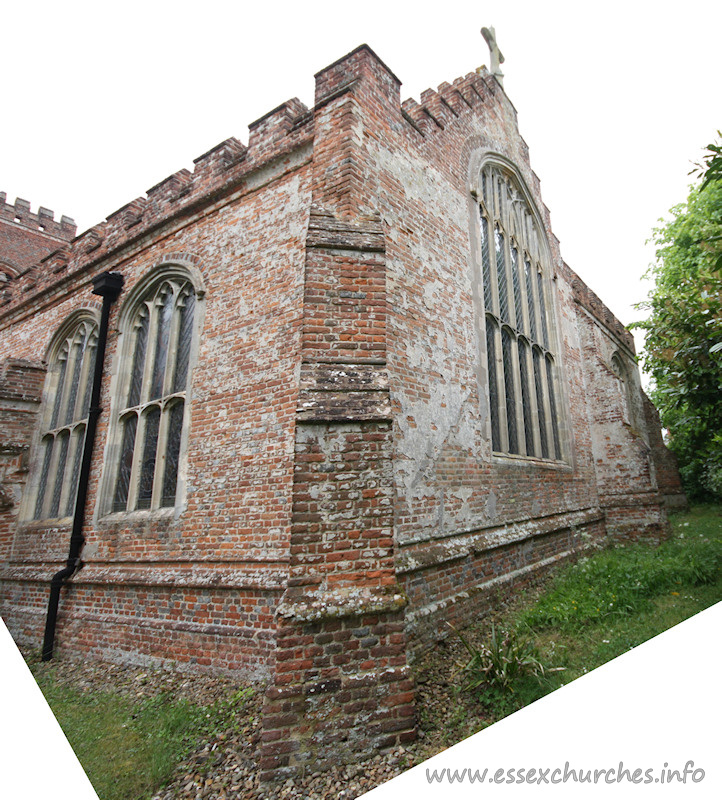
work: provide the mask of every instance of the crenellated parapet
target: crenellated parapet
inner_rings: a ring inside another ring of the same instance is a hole
[[[6,192],[0,192],[0,306],[8,304],[13,295],[13,288],[21,275],[55,250],[73,239],[76,229],[74,221],[69,217],[63,215],[59,221],[55,220],[53,211],[41,206],[36,213],[32,211],[30,202],[18,197],[13,204],[6,202]]]
[[[332,138],[318,136],[341,102],[333,124],[342,127],[351,123],[349,113],[342,108],[347,98],[354,98],[356,120],[379,113],[383,119],[393,118],[402,129],[407,125],[410,143],[416,139],[419,146],[433,146],[434,137],[484,108],[491,115],[502,113],[516,121],[516,111],[504,92],[485,67],[421,93],[420,102],[410,99],[400,103],[399,90],[401,82],[367,45],[363,45],[317,73],[314,109],[309,109],[296,97],[278,106],[249,125],[248,145],[231,136],[193,160],[193,170],[183,169],[158,182],[145,193],[107,216],[105,220],[75,237],[75,225],[67,216],[55,223],[52,213],[42,207],[37,214],[31,214],[27,202],[18,199],[13,207],[2,196],[2,217],[24,226],[62,233],[61,241],[14,275],[11,283],[5,286],[0,301],[4,314],[46,295],[73,275],[81,275],[124,255],[157,231],[202,214],[248,183],[252,175],[287,158],[301,147],[313,144],[315,150],[334,143]],[[339,161],[318,184],[336,198],[355,191],[365,170],[362,152],[339,153]],[[352,213],[355,200],[336,201],[340,214]],[[374,105],[383,96],[383,113]],[[538,190],[538,179],[533,175],[534,190]],[[325,197],[319,196],[320,205],[327,205]]]
[[[53,210],[40,206],[37,212],[32,211],[30,202],[18,197],[13,204],[6,202],[7,195],[3,190],[0,194],[0,220],[11,223],[19,227],[30,231],[43,233],[44,235],[67,241],[72,240],[76,233],[76,224],[72,218],[62,215],[59,221],[55,220]]]
[[[622,344],[629,350],[631,355],[635,355],[635,347],[633,335],[616,317],[606,305],[579,277],[565,262],[562,266],[562,273],[571,287],[573,300],[611,333]]]
[[[252,174],[269,164],[285,157],[313,139],[313,116],[302,102],[294,98],[279,106],[251,124],[248,147],[232,136],[195,159],[193,171],[182,169],[154,185],[142,196],[133,200],[111,214],[103,221],[75,237],[75,224],[65,216],[55,229],[65,231],[66,246],[59,240],[51,253],[46,252],[25,271],[16,270],[18,276],[0,297],[0,305],[5,313],[46,293],[61,280],[93,268],[95,264],[121,254],[123,250],[165,225],[191,217],[236,190]],[[26,201],[17,200],[15,206],[5,205],[3,193],[3,218],[20,217],[24,225],[37,225],[46,220],[52,220],[52,213],[42,209],[35,215],[30,215]]]
[[[498,94],[502,94],[500,87],[491,78],[486,68],[482,67],[477,71],[456,79],[450,84],[446,82],[440,84],[437,90],[427,89],[421,93],[420,102],[410,98],[401,104],[403,118],[419,133],[425,137],[445,129],[457,119],[463,115],[476,110],[482,105],[490,105]]]

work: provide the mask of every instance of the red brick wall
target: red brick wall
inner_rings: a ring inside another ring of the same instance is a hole
[[[10,556],[20,502],[27,477],[29,450],[37,416],[45,370],[43,364],[8,358],[0,361],[0,568],[5,565]]]
[[[59,222],[54,220],[54,215],[51,210],[41,207],[37,213],[32,212],[28,201],[19,198],[12,204],[6,203],[6,192],[0,192],[0,272],[13,277],[30,267],[38,264],[43,258],[72,240],[75,235],[76,227],[73,220],[64,215]],[[0,283],[0,291],[4,288]]]
[[[399,83],[366,47],[316,75],[313,188],[314,206],[307,237],[301,360],[301,388],[297,413],[289,583],[280,607],[274,679],[265,696],[261,765],[264,778],[283,778],[313,764],[315,770],[407,741],[414,736],[413,687],[408,673],[403,615],[406,602],[394,574],[392,434],[386,365],[387,286],[384,230],[375,214],[367,213],[365,185],[370,169],[358,134],[368,121],[368,101],[396,90]]]
[[[657,538],[666,534],[667,521],[663,498],[660,494],[643,406],[643,399],[631,336],[625,331],[623,336],[612,327],[600,322],[600,303],[587,304],[585,294],[577,288],[576,295],[588,400],[588,412],[596,477],[601,507],[605,510],[608,534],[628,538],[650,537]],[[621,380],[613,371],[613,357],[623,364],[624,374]]]
[[[82,569],[72,580],[72,589],[61,601],[57,646],[130,661],[171,660],[180,665],[235,669],[252,676],[267,675],[273,643],[272,615],[286,581],[291,517],[291,491],[305,239],[310,204],[308,150],[298,129],[289,134],[293,148],[284,140],[258,163],[250,150],[238,164],[224,162],[225,145],[202,157],[197,164],[198,187],[167,182],[152,190],[146,204],[136,203],[142,217],[134,222],[128,209],[113,214],[98,245],[80,236],[60,272],[29,274],[20,280],[0,322],[0,355],[41,360],[53,334],[72,311],[90,304],[90,278],[109,268],[125,275],[125,288],[112,313],[97,439],[91,474]],[[110,414],[110,384],[117,367],[117,319],[125,299],[139,281],[160,263],[178,258],[195,265],[203,280],[205,311],[198,358],[192,377],[186,506],[177,518],[160,511],[104,516],[99,512],[98,495]],[[43,631],[44,605],[40,598],[67,552],[70,521],[48,530],[38,522],[23,522],[15,533],[16,556],[3,573],[3,613],[10,627],[25,644],[38,644]],[[243,608],[239,620],[218,621],[230,607]],[[16,598],[29,592],[36,600],[18,604]],[[195,600],[200,591],[208,600]],[[210,603],[217,612],[202,608]]]
[[[675,454],[667,448],[663,441],[659,413],[649,398],[643,393],[643,405],[645,420],[657,484],[668,509],[673,510],[685,509],[687,505],[687,499],[682,484]]]
[[[414,730],[413,689],[406,660],[454,625],[478,617],[605,533],[658,533],[666,521],[656,480],[659,449],[646,433],[654,421],[641,405],[624,411],[618,382],[607,365],[614,350],[630,349],[628,333],[563,262],[509,98],[484,69],[400,105],[398,80],[368,47],[363,46],[317,74],[314,110],[293,99],[251,124],[248,147],[230,138],[126,206],[15,282],[0,318],[0,357],[41,361],[52,335],[71,312],[91,303],[90,280],[104,269],[124,274],[125,290],[113,311],[83,553],[84,565],[62,597],[58,634],[59,649],[139,663],[174,661],[183,669],[222,669],[270,679],[264,707],[262,766],[266,778],[289,776],[313,762],[315,768],[411,739]],[[204,322],[191,386],[186,505],[179,514],[142,512],[105,515],[100,497],[102,459],[110,420],[110,386],[118,365],[118,315],[132,289],[159,264],[177,259],[197,272],[203,285]],[[491,153],[514,164],[548,239],[562,461],[492,455],[478,240],[478,206],[470,191],[483,158]],[[48,580],[67,552],[68,527],[21,521],[14,536],[12,557],[3,571],[2,612],[19,641],[38,643]]]
[[[475,615],[468,593],[477,596],[493,583],[493,594],[513,590],[549,558],[565,558],[579,547],[574,525],[598,535],[603,532],[586,416],[586,389],[579,356],[579,338],[569,285],[540,195],[538,181],[529,166],[526,145],[517,132],[515,112],[497,83],[484,74],[473,74],[422,95],[422,105],[411,102],[394,107],[391,91],[381,92],[375,103],[364,107],[363,154],[354,160],[365,167],[366,192],[360,206],[364,213],[379,212],[386,231],[387,307],[387,349],[394,436],[396,570],[410,600],[407,615],[410,648],[419,649],[444,632],[446,619]],[[492,457],[488,429],[488,400],[484,361],[483,316],[479,305],[480,279],[469,259],[475,245],[473,222],[478,213],[469,193],[471,174],[485,152],[499,153],[517,165],[546,225],[556,277],[555,283],[563,433],[566,437],[566,462],[557,465],[522,459]]]

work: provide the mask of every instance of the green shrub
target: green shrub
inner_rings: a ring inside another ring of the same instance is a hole
[[[468,662],[459,665],[463,678],[460,690],[474,693],[479,703],[493,713],[494,718],[499,719],[543,695],[552,688],[551,684],[545,688],[545,676],[548,671],[555,672],[563,668],[545,668],[539,656],[536,646],[524,636],[515,632],[499,630],[492,625],[490,638],[477,648],[462,633],[451,626],[469,654]]]
[[[473,691],[483,687],[499,690],[503,693],[513,692],[515,686],[521,678],[531,675],[536,676],[544,675],[544,669],[533,644],[526,639],[505,631],[498,632],[495,626],[492,626],[490,639],[479,647],[474,646],[462,633],[451,626],[463,644],[470,656],[469,660],[460,667],[465,676],[465,681],[461,688],[465,691]]]

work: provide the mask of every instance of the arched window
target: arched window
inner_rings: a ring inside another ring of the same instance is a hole
[[[112,470],[110,510],[115,512],[176,506],[182,438],[187,417],[186,397],[190,378],[191,357],[197,324],[197,295],[192,280],[175,271],[165,278],[158,279],[138,298],[130,299],[131,306],[121,317],[122,347],[115,413],[115,459]]]
[[[31,516],[37,520],[69,517],[74,513],[77,487],[88,415],[97,342],[98,324],[92,312],[81,312],[61,328],[50,347],[44,396],[45,400],[41,415],[41,436],[39,456],[39,471],[35,484],[34,502]]]
[[[622,421],[628,424],[633,424],[634,414],[635,410],[627,367],[618,351],[614,351],[611,360],[611,370],[616,377],[619,383],[619,389],[620,409]]]
[[[494,161],[488,161],[482,166],[479,205],[482,285],[486,322],[486,335],[492,447],[493,452],[556,460],[562,459],[557,400],[555,358],[552,351],[553,323],[547,285],[548,266],[543,234],[523,191],[510,171]]]

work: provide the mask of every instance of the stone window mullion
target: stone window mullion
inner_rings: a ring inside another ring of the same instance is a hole
[[[63,426],[66,416],[72,378],[76,355],[76,348],[72,340],[68,343],[67,354],[64,366],[62,386],[59,387],[60,391],[57,400],[56,410],[54,410],[52,428],[56,429]]]
[[[175,377],[175,373],[177,366],[176,357],[179,341],[181,325],[181,300],[178,288],[174,286],[174,292],[172,304],[172,312],[170,328],[168,340],[168,352],[166,360],[163,383],[163,398],[172,394]]]
[[[132,328],[132,337],[129,349],[128,367],[123,374],[124,380],[119,387],[124,407],[129,408],[136,407],[145,400],[145,388],[149,381],[147,373],[149,341],[151,337],[150,328],[152,320],[153,302],[143,303],[135,316]]]
[[[154,398],[150,398],[158,340],[157,331],[159,323],[160,312],[159,305],[162,287],[161,286],[152,299],[148,304],[148,311],[149,317],[147,338],[143,368],[143,375],[140,396],[140,404],[145,404]]]
[[[507,317],[506,322],[513,327],[515,326],[515,310],[514,287],[511,260],[512,238],[509,234],[505,234],[503,242],[504,256],[504,268],[507,291]]]
[[[510,352],[514,391],[514,413],[516,422],[517,440],[517,450],[519,455],[526,455],[525,421],[523,411],[523,400],[520,373],[518,343],[518,339],[517,335],[512,333],[510,340]]]
[[[557,402],[558,394],[556,387],[557,384],[555,367],[552,355],[548,353],[545,358],[545,363],[547,375],[548,399],[550,410],[552,441],[555,459],[561,459],[562,455],[561,438],[559,427],[559,422]]]
[[[67,428],[64,428],[57,433],[55,438],[53,458],[48,481],[49,495],[49,505],[47,511],[49,517],[54,518],[59,516],[65,471],[67,463],[67,458],[69,446],[69,432]]]
[[[487,361],[489,396],[489,422],[491,430],[492,451],[498,451],[502,450],[501,435],[500,414],[499,410],[500,400],[499,395],[500,389],[499,374],[497,368],[496,345],[498,327],[496,321],[491,314],[487,314],[485,327],[487,351]]]
[[[534,394],[531,390],[532,385],[530,378],[531,374],[530,351],[529,343],[525,338],[520,336],[517,340],[518,359],[519,363],[522,412],[524,423],[524,446],[526,456],[534,457],[538,451],[538,443],[535,438],[535,431],[537,427],[535,423],[535,413]]]
[[[155,472],[153,478],[153,484],[151,508],[156,509],[162,506],[163,494],[163,486],[165,475],[166,456],[168,440],[168,429],[170,416],[169,411],[169,402],[167,401],[159,406],[160,410],[159,425],[156,447]]]
[[[65,508],[66,516],[71,516],[74,510],[81,461],[85,436],[87,420],[76,425],[71,432],[71,436],[70,451],[68,457],[68,471],[69,479],[64,497],[61,501],[61,508]]]
[[[542,384],[542,393],[544,405],[544,411],[546,432],[547,450],[549,458],[554,458],[555,449],[554,445],[552,415],[549,394],[549,378],[547,374],[547,359],[542,351],[540,359],[540,368]]]
[[[522,281],[519,266],[521,249],[518,240],[514,239],[510,239],[509,246],[509,263],[511,282],[511,287],[513,300],[514,320],[513,324],[517,332],[521,333],[524,332],[524,326],[523,303],[521,291],[521,285]]]
[[[145,295],[138,287],[135,299],[128,299],[129,305],[121,311],[120,328],[129,337],[120,347],[117,391],[122,399],[113,436],[113,464],[104,480],[105,505],[112,511],[155,511],[176,505],[179,469],[183,458],[186,428],[185,401],[187,386],[191,378],[198,324],[198,300],[204,293],[197,292],[192,282],[171,265],[166,276],[147,284]]]
[[[536,417],[539,435],[539,443],[540,445],[539,456],[543,458],[549,458],[548,440],[546,423],[547,419],[544,397],[545,393],[544,376],[541,365],[543,358],[541,351],[538,345],[532,345],[532,358],[535,394],[536,399],[537,413]]]
[[[140,411],[136,415],[136,426],[135,435],[133,439],[133,449],[132,464],[130,470],[127,503],[127,510],[133,510],[138,507],[140,475],[143,458],[146,427],[146,415]]]
[[[528,198],[528,194],[511,169],[492,156],[480,169],[481,197],[477,203],[481,230],[481,271],[487,339],[487,355],[493,452],[527,457],[561,460],[558,378],[550,345],[554,341],[554,324],[548,271],[545,266],[548,254],[541,222]]]
[[[65,377],[67,373],[67,364],[69,356],[68,347],[66,343],[59,354],[57,364],[57,368],[52,376],[48,390],[48,396],[54,399],[50,407],[51,411],[48,418],[46,428],[54,429],[58,426],[61,415],[61,410],[65,381]]]
[[[534,444],[534,457],[540,457],[542,452],[541,445],[541,433],[539,423],[539,409],[537,393],[535,385],[534,349],[531,344],[527,349],[527,360],[529,380],[529,395],[532,424],[532,432]]]
[[[541,267],[537,263],[536,270],[537,298],[538,302],[538,316],[540,324],[540,344],[542,344],[545,350],[549,351],[549,344],[550,340],[549,336],[548,317],[546,297],[546,281]]]
[[[55,440],[54,434],[47,434],[42,441],[44,446],[41,471],[37,493],[34,517],[36,519],[42,519],[46,517],[46,511],[49,505],[49,499],[50,493],[47,489],[53,484],[50,482],[51,470]]]
[[[508,452],[509,445],[508,432],[508,426],[506,414],[506,404],[504,394],[505,381],[503,365],[502,344],[502,329],[501,325],[497,323],[496,334],[494,338],[494,352],[496,371],[498,383],[498,398],[497,411],[499,418],[500,448],[500,452]]]
[[[539,317],[539,285],[536,278],[537,272],[537,268],[532,256],[529,260],[529,285],[531,289],[532,303],[529,312],[534,315],[534,321],[532,325],[532,337],[537,344],[541,344],[541,321]]]
[[[59,496],[57,517],[63,517],[68,516],[68,502],[72,489],[71,484],[74,464],[75,450],[77,439],[73,434],[75,425],[67,430],[67,443],[63,468],[63,473],[61,477],[61,490]]]
[[[167,435],[164,450],[163,478],[161,504],[165,506],[175,504],[178,487],[180,459],[180,455],[184,437],[187,433],[187,428],[185,424],[186,416],[185,397],[174,396],[168,403],[166,408],[167,422]]]
[[[483,295],[485,310],[488,313],[493,313],[495,309],[494,300],[495,292],[493,276],[494,271],[491,267],[492,248],[490,231],[493,230],[493,226],[488,215],[480,214],[481,249],[482,267]]]
[[[139,422],[138,410],[134,410],[129,413],[124,414],[119,421],[119,455],[113,488],[112,505],[112,511],[125,511],[130,507],[131,497],[135,497],[134,488],[134,464],[137,451],[136,444]]]
[[[523,245],[519,248],[518,257],[519,283],[521,302],[521,311],[520,330],[528,339],[530,336],[529,305],[528,301],[525,271],[526,253]]]
[[[78,410],[76,416],[82,420],[87,420],[92,390],[93,375],[95,366],[95,361],[97,349],[97,331],[91,331],[88,335],[88,341],[86,345],[86,350],[76,406]]]
[[[85,357],[87,338],[88,332],[83,324],[77,331],[71,348],[72,356],[72,362],[69,366],[68,376],[71,381],[66,381],[67,395],[64,401],[64,412],[61,416],[61,424],[65,426],[70,425],[75,418],[78,402],[80,383]]]
[[[500,341],[500,373],[504,390],[500,405],[502,424],[502,430],[505,434],[502,438],[503,447],[505,452],[516,452],[518,448],[518,429],[516,425],[515,390],[513,366],[511,358],[511,332],[509,326],[501,324],[500,328],[501,332]]]
[[[529,334],[532,342],[537,342],[539,339],[538,333],[537,308],[535,289],[534,270],[532,265],[531,256],[527,253],[524,261],[525,283],[525,289],[527,300],[527,308],[529,323]]]

